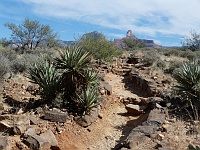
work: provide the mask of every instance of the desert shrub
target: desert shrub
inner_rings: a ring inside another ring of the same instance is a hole
[[[173,56],[171,55],[175,56],[179,56],[182,52],[181,50],[177,49],[167,49],[162,53],[166,56]]]
[[[46,55],[42,55],[28,54],[23,54],[23,59],[25,60],[26,64],[26,68],[28,68],[34,66],[35,63],[39,63],[37,64],[41,63],[45,63],[45,60],[49,58],[51,56]]]
[[[11,61],[11,68],[14,73],[21,73],[25,71],[26,71],[27,67],[26,69],[26,62],[24,58],[23,57],[21,58],[19,57],[15,59],[16,60]]]
[[[55,58],[54,60],[55,66],[57,69],[61,70],[62,73],[61,78],[61,87],[63,92],[64,90],[64,98],[68,100],[67,105],[69,105],[75,109],[79,110],[78,106],[82,108],[81,113],[89,111],[95,103],[95,101],[94,100],[90,102],[89,98],[85,99],[87,97],[82,97],[85,96],[82,92],[85,90],[86,94],[88,90],[87,89],[92,87],[95,88],[98,79],[96,74],[91,70],[88,69],[88,65],[90,62],[91,55],[87,52],[83,52],[82,48],[76,46],[72,47],[70,47],[70,46],[65,48],[65,50],[60,52],[60,56]],[[90,103],[91,104],[85,103],[86,102],[85,100],[89,101]],[[83,106],[83,103],[86,105],[92,105],[90,106]],[[95,92],[90,90],[89,90],[91,92]],[[97,95],[92,95],[95,96]],[[80,99],[81,96],[81,101]]]
[[[157,61],[157,60],[161,58],[158,57],[158,55],[156,51],[147,51],[143,53],[145,54],[144,55],[142,60],[144,64],[145,62],[145,65],[149,66],[153,65],[153,63]]]
[[[192,50],[190,51],[195,51],[200,50],[200,34],[194,30],[192,30],[191,29],[190,34],[189,36],[185,36],[182,42],[182,47],[185,48]]]
[[[190,50],[185,50],[187,51],[183,51],[180,56],[186,58],[187,58],[191,61],[196,59],[197,57],[196,53]]]
[[[17,55],[17,54],[14,50],[7,48],[5,48],[1,50],[0,49],[0,53],[4,55],[5,57],[6,55],[6,59],[7,58],[11,61],[15,59],[16,59]]]
[[[168,73],[173,74],[174,71],[179,69],[183,64],[183,62],[177,61],[172,61],[174,62],[170,62],[169,67],[166,71]]]
[[[6,48],[1,45],[3,44],[0,44],[0,52],[6,51]]]
[[[7,73],[11,71],[10,64],[10,62],[8,58],[4,55],[0,53],[0,80],[4,78],[2,77]]]
[[[197,120],[199,119],[198,112],[199,114],[200,102],[200,66],[195,62],[188,62],[190,63],[185,63],[180,69],[179,71],[175,72],[173,76],[178,83],[178,85],[174,87],[174,89],[177,95],[179,95],[181,99],[183,104],[185,104],[183,108],[187,108],[189,106],[192,108],[193,112],[194,119]]]
[[[161,69],[163,69],[167,66],[166,65],[165,61],[164,61],[160,59],[158,59],[156,63],[156,66]]]

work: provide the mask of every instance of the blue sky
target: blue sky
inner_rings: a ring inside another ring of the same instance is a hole
[[[60,35],[60,39],[69,41],[78,38],[82,35],[89,32],[96,31],[103,33],[109,40],[112,40],[126,36],[126,32],[130,29],[138,38],[147,39],[153,39],[158,44],[165,46],[177,46],[181,45],[181,38],[186,35],[189,35],[191,30],[196,30],[199,34],[200,30],[200,0],[122,0],[73,0],[0,0],[0,38],[5,37],[9,39],[11,32],[3,25],[8,22],[17,24],[21,24],[25,18],[29,18],[31,20],[37,20],[44,24],[48,24]]]

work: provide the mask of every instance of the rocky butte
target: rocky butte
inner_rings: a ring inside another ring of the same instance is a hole
[[[128,30],[126,35],[127,36],[121,39],[114,39],[114,42],[115,46],[121,48],[125,45],[124,40],[125,39],[129,39],[127,38],[131,39],[130,38],[138,40],[141,42],[144,42],[147,48],[148,47],[156,48],[160,48],[163,46],[156,44],[155,44],[153,40],[143,39],[139,39],[135,36],[131,30]]]

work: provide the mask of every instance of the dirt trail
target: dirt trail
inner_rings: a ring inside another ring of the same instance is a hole
[[[134,86],[128,83],[127,78],[129,77],[125,77],[113,74],[114,73],[109,73],[107,74],[106,74],[105,78],[104,78],[106,82],[108,82],[111,86],[112,84],[112,88],[113,94],[114,96],[118,96],[129,97],[138,98],[139,91],[136,90],[138,89],[134,89]]]
[[[58,137],[61,147],[63,150],[67,148],[69,149],[84,150],[84,149],[91,150],[106,150],[117,149],[121,142],[123,142],[126,137],[127,137],[131,130],[131,129],[135,127],[143,122],[145,118],[128,116],[126,113],[127,112],[125,108],[124,104],[120,103],[119,96],[132,97],[138,98],[137,97],[139,96],[125,89],[124,84],[122,81],[123,77],[110,73],[105,76],[105,81],[112,85],[113,94],[108,99],[108,101],[104,109],[101,111],[102,119],[99,119],[90,126],[87,128],[82,128],[77,126],[79,125],[75,125],[74,124],[73,129],[69,129],[68,132],[67,132],[56,137]],[[68,146],[71,145],[70,147]]]

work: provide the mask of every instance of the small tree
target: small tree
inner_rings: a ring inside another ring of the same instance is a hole
[[[39,23],[41,22],[37,21],[32,21],[28,19],[25,19],[23,23],[21,25],[17,25],[13,23],[6,23],[5,26],[12,31],[11,38],[13,42],[13,44],[17,45],[18,48],[27,49],[27,48],[33,50],[31,49],[36,49],[37,47],[48,46],[52,46],[52,43],[56,44],[55,43],[57,37],[57,33],[53,33],[53,31],[49,25],[44,25]]]
[[[185,48],[187,48],[193,51],[200,50],[200,34],[198,33],[194,30],[193,29],[190,33],[190,36],[185,36],[183,41],[182,42],[182,46]]]
[[[126,45],[122,45],[122,48],[128,50],[129,51],[133,50],[137,48],[142,48],[146,46],[146,44],[142,41],[136,38],[130,37],[126,38],[128,37],[124,38],[123,39],[123,43]]]
[[[103,60],[107,61],[111,61],[113,57],[115,57],[121,54],[121,53],[114,45],[111,41],[106,40],[104,35],[102,34],[101,34],[98,36],[92,35],[92,32],[91,34],[87,34],[87,35],[82,37],[79,41],[79,45],[81,46],[83,50],[92,54],[95,59]]]

